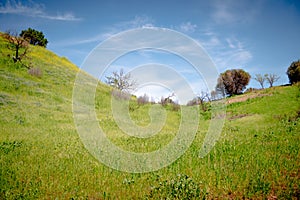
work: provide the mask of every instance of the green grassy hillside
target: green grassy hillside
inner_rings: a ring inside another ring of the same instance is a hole
[[[133,174],[117,171],[105,166],[92,157],[84,147],[75,128],[72,110],[72,97],[73,87],[78,68],[68,61],[41,47],[31,46],[29,55],[25,61],[42,73],[38,76],[31,75],[26,68],[13,62],[7,55],[12,53],[6,48],[7,42],[0,36],[0,195],[0,199],[190,199],[287,199],[296,199],[300,197],[300,124],[300,86],[275,87],[228,99],[226,120],[221,137],[212,151],[204,158],[197,157],[209,124],[206,113],[200,112],[201,119],[195,140],[187,152],[171,165],[158,171],[149,173]],[[139,139],[127,136],[119,129],[113,119],[110,106],[111,98],[111,87],[98,83],[95,99],[95,108],[100,125],[114,143],[128,151],[145,152],[160,148],[172,140],[179,126],[181,112],[167,108],[167,119],[164,127],[157,136],[147,139]],[[146,125],[150,122],[148,112],[151,105],[138,106],[133,100],[130,104],[130,116],[137,124]]]

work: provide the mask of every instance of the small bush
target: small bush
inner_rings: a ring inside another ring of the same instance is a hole
[[[15,150],[15,148],[20,147],[22,144],[23,143],[18,141],[15,141],[11,142],[4,142],[0,143],[0,152],[7,154],[8,153]]]
[[[295,61],[291,63],[291,64],[287,70],[287,72],[286,72],[288,76],[289,80],[291,84],[296,84],[294,83],[300,82],[300,60],[296,61]]]
[[[194,106],[199,104],[198,100],[196,99],[198,98],[195,98],[191,100],[187,103],[187,106]]]
[[[24,125],[26,121],[26,119],[24,117],[16,115],[15,118],[16,123],[22,125]]]
[[[176,103],[171,104],[172,106],[172,111],[179,111],[180,109],[180,105]]]
[[[129,100],[130,98],[130,94],[126,92],[121,91],[116,89],[114,89],[111,94],[112,94],[113,97],[119,100]]]
[[[157,186],[152,187],[150,194],[145,198],[148,199],[181,199],[179,200],[198,199],[205,198],[205,194],[203,192],[201,195],[200,189],[196,183],[191,178],[186,175],[180,174],[178,174],[174,179],[161,181]]]
[[[249,88],[243,93],[247,94],[245,93],[250,93],[255,92],[261,90],[259,89],[258,89],[250,87],[251,88]]]
[[[29,74],[36,77],[41,78],[43,74],[41,69],[36,67],[33,67],[29,69],[28,72]]]
[[[149,103],[149,98],[146,93],[145,95],[144,93],[144,96],[141,96],[137,98],[137,102],[139,105],[143,105]]]
[[[12,98],[8,95],[1,93],[0,94],[0,107],[4,105],[14,104],[15,103]]]

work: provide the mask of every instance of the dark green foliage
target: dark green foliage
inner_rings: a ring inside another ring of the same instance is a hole
[[[13,99],[10,95],[4,93],[0,93],[0,107],[3,106],[10,105],[15,103]]]
[[[266,182],[263,176],[261,177],[260,178],[259,176],[254,179],[251,179],[248,186],[248,193],[250,196],[254,194],[259,194],[263,196],[267,195],[269,192],[271,188],[271,184],[268,182]]]
[[[12,142],[4,142],[0,143],[0,152],[6,154],[10,152],[15,150],[15,148],[17,148],[21,146],[22,144],[23,143],[18,141],[14,141]]]
[[[205,198],[205,194],[201,194],[200,188],[198,186],[192,179],[186,175],[182,174],[178,174],[177,177],[174,178],[170,180],[166,180],[160,181],[158,185],[152,188],[149,195],[148,194],[147,199],[181,199],[179,200],[198,199]]]
[[[48,41],[45,37],[42,31],[38,31],[34,29],[29,28],[26,30],[22,30],[20,37],[21,37],[28,41],[30,44],[45,47],[47,46]]]
[[[223,73],[221,73],[218,79],[218,82],[216,87],[216,91],[223,92],[223,91],[229,96],[235,95],[242,94],[249,82],[251,77],[250,74],[241,69],[230,69],[232,70],[228,70]]]
[[[293,84],[300,81],[300,60],[292,62],[287,71],[287,73],[290,83]]]

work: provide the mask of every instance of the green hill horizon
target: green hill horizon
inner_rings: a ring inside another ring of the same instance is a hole
[[[31,66],[34,71],[30,71],[19,63],[14,63],[9,56],[12,52],[7,48],[8,42],[0,35],[0,180],[0,199],[217,199],[296,199],[300,197],[300,125],[300,85],[278,86],[229,98],[226,107],[226,118],[220,137],[210,153],[203,158],[199,158],[199,151],[210,124],[210,111],[205,112],[198,110],[200,118],[196,135],[190,147],[180,158],[170,165],[157,171],[146,173],[129,173],[118,171],[106,166],[93,157],[85,147],[76,129],[73,117],[72,106],[73,87],[79,68],[66,59],[40,46],[30,46],[28,56],[24,61]],[[114,119],[111,107],[111,87],[99,82],[95,96],[95,112],[100,126],[114,144],[127,151],[140,152],[149,152],[157,150],[171,142],[180,126],[181,111],[166,106],[166,121],[159,133],[152,137],[144,139],[131,137],[123,133]],[[147,126],[151,121],[149,114],[152,104],[138,105],[136,101],[129,101],[129,112],[131,119],[140,126]]]

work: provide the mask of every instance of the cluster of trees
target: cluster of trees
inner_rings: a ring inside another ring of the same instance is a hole
[[[260,85],[263,90],[264,88],[264,84],[266,80],[269,84],[269,87],[273,87],[273,84],[280,79],[280,76],[279,76],[275,74],[267,74],[263,75],[259,74],[254,75],[257,77],[253,78],[258,82],[259,82]]]
[[[113,87],[112,95],[116,98],[120,100],[129,100],[130,98],[130,92],[136,89],[137,84],[136,80],[132,79],[131,74],[129,73],[125,73],[123,69],[122,68],[118,71],[113,71],[111,75],[104,78],[106,78],[105,82],[109,85]],[[177,102],[173,100],[174,95],[175,96],[174,92],[166,97],[161,97],[161,99],[159,103],[164,106],[166,106],[170,105],[172,110],[176,110],[176,111],[180,109],[180,107]],[[137,101],[138,105],[142,105],[150,103],[154,103],[156,102],[152,99],[146,94],[142,96],[137,97]]]
[[[208,108],[206,103],[227,96],[238,95],[243,93],[251,78],[250,74],[242,69],[230,69],[220,74],[217,80],[217,84],[214,91],[208,92],[204,92],[188,102],[187,105],[201,105],[202,110],[206,111]],[[45,37],[42,31],[38,31],[29,27],[27,30],[22,30],[20,34],[10,32],[6,32],[4,36],[9,42],[8,48],[14,52],[12,58],[14,62],[21,61],[27,54],[29,48],[29,44],[41,46],[46,48],[48,41]],[[113,95],[122,99],[130,99],[130,91],[134,90],[137,85],[136,81],[132,79],[130,73],[125,74],[123,68],[119,71],[114,71],[111,76],[106,77],[106,83],[114,88]],[[290,82],[292,84],[300,82],[300,60],[291,63],[286,72]],[[280,79],[279,75],[269,73],[271,74],[256,74],[254,78],[260,85],[263,90],[266,81],[269,85],[269,87],[273,87],[274,83]],[[166,97],[162,97],[160,103],[163,105],[173,104],[171,105],[179,105],[172,100],[173,94]],[[152,103],[147,95],[145,95],[137,98],[138,104]]]
[[[208,92],[202,92],[193,99],[186,104],[190,106],[195,105],[200,105],[203,111],[207,111],[209,107],[207,102],[228,96],[238,95],[243,93],[249,83],[251,78],[250,74],[242,69],[230,69],[220,74],[217,80],[217,84],[214,91]],[[111,76],[107,77],[107,83],[113,87],[121,91],[128,91],[135,88],[136,82],[132,80],[130,74],[124,74],[123,68],[119,72],[115,71]],[[271,73],[262,75],[257,73],[254,78],[260,85],[262,89],[265,87],[265,82],[269,83],[269,87],[273,87],[274,83],[280,79],[280,76]],[[293,84],[300,81],[300,60],[299,60],[292,63],[288,69],[287,74],[289,78],[291,84]],[[159,102],[163,105],[172,104],[178,104],[171,99],[174,94],[167,97],[162,97],[161,102]],[[145,95],[137,98],[138,103],[141,104],[149,103],[149,97],[145,93]]]
[[[289,79],[290,84],[294,84],[298,82],[300,82],[300,60],[292,62],[288,68],[286,73]],[[264,89],[264,84],[265,82],[269,83],[269,87],[273,87],[273,84],[280,79],[280,76],[279,76],[275,74],[266,74],[262,75],[260,74],[256,74],[254,79],[259,83],[262,89]]]
[[[19,36],[22,38],[23,38],[28,42],[33,45],[36,45],[41,46],[46,48],[48,41],[45,37],[42,31],[38,31],[34,29],[30,28],[26,29],[28,30],[22,30]]]
[[[15,63],[19,61],[20,63],[23,58],[25,58],[28,52],[29,46],[29,44],[36,45],[44,47],[46,47],[48,42],[43,33],[43,32],[29,28],[26,30],[22,30],[20,34],[16,32],[12,32],[8,31],[4,34],[4,38],[6,38],[9,42],[8,49],[12,50],[14,55],[13,54],[12,58]]]

